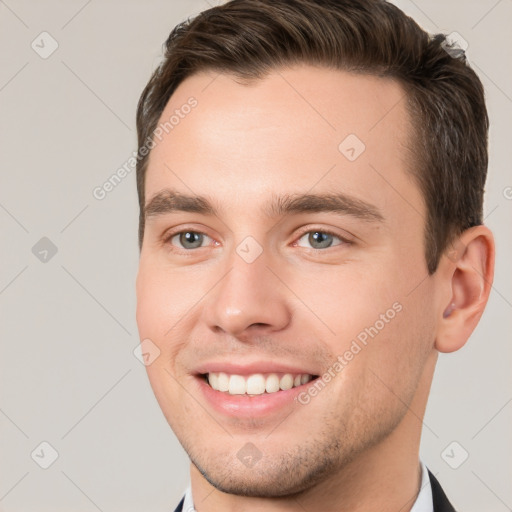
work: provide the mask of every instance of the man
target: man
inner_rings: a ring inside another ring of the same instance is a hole
[[[447,511],[454,510],[435,478],[419,459],[421,427],[438,353],[459,350],[469,338],[485,308],[493,278],[494,244],[491,232],[482,223],[482,200],[487,167],[488,120],[481,83],[460,52],[448,46],[443,36],[430,37],[395,6],[376,0],[235,0],[208,10],[175,28],[167,41],[165,58],[142,93],[138,108],[139,161],[136,173],[140,205],[140,264],[137,279],[137,319],[140,338],[159,355],[146,367],[152,388],[168,422],[190,458],[191,486],[176,510],[193,511]]]

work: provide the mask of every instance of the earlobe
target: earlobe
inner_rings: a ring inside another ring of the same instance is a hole
[[[460,248],[455,259],[452,251],[447,250],[440,263],[443,267],[443,271],[449,280],[450,298],[442,311],[434,347],[441,352],[453,352],[464,346],[477,324],[484,310],[489,297],[494,274],[494,262],[495,254],[494,241],[491,231],[486,227],[482,225],[468,229],[461,234],[455,243]]]

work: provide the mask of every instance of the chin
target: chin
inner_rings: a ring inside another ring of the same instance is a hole
[[[297,448],[286,454],[275,453],[271,459],[264,457],[251,467],[247,467],[238,460],[229,465],[228,460],[233,461],[233,453],[208,457],[203,454],[196,458],[189,451],[189,457],[196,468],[213,487],[224,493],[247,497],[261,497],[270,498],[289,497],[301,494],[333,474],[344,463],[336,457],[323,456],[318,459],[318,451],[314,460],[308,460],[312,453],[308,450]]]

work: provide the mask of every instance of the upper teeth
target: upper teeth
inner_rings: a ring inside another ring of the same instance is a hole
[[[265,392],[270,393],[276,392],[280,390],[287,390],[308,382],[313,378],[310,374],[298,374],[294,375],[289,373],[280,376],[277,374],[254,374],[246,376],[233,374],[229,375],[223,372],[213,372],[207,374],[208,382],[213,389],[218,391],[227,392],[232,395],[241,394],[257,395]]]

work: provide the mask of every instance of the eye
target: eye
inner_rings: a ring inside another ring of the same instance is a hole
[[[306,232],[292,245],[305,247],[299,243],[305,238],[312,249],[317,250],[326,249],[335,246],[346,244],[350,244],[350,242],[342,237],[328,230],[315,229]],[[183,231],[172,233],[167,237],[165,242],[177,249],[183,249],[187,251],[204,247],[203,243],[206,241],[212,241],[211,237],[201,232],[190,230],[183,230]],[[333,243],[333,239],[337,239],[340,243]]]
[[[186,230],[170,235],[166,242],[171,243],[169,244],[188,250],[194,249],[201,248],[203,242],[207,239],[212,239],[203,233],[198,232],[190,230]],[[176,242],[172,242],[175,240],[176,238]]]
[[[348,241],[337,235],[329,231],[323,230],[310,230],[301,236],[296,243],[298,246],[301,240],[306,239],[313,249],[325,249],[333,246],[333,240],[333,239],[337,239],[341,242],[335,245],[340,245],[344,243],[349,243]]]

